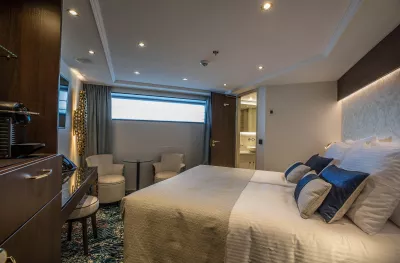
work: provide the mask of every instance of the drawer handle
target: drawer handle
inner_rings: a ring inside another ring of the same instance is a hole
[[[26,177],[27,179],[34,180],[41,179],[47,177],[52,174],[52,169],[44,169],[40,170],[40,172],[41,174],[37,176],[33,176],[29,175]]]
[[[7,252],[4,249],[0,248],[0,262],[3,263],[7,263],[11,262],[12,263],[16,263],[16,260],[11,256],[7,256]]]

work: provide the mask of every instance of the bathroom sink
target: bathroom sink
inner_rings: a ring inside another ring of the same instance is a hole
[[[251,153],[255,153],[256,151],[256,146],[247,146],[247,148]]]

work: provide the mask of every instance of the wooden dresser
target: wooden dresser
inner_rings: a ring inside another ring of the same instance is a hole
[[[6,250],[9,256],[13,257],[17,263],[55,263],[60,262],[60,245],[61,231],[60,227],[61,221],[60,215],[61,201],[61,181],[62,157],[57,155],[42,156],[19,160],[0,160],[0,247]]]

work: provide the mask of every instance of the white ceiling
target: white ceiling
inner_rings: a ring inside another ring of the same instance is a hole
[[[64,10],[72,8],[79,12],[79,17],[72,17],[64,11],[62,38],[62,58],[69,65],[84,74],[87,81],[115,85],[159,89],[188,91],[211,90],[239,92],[257,86],[336,80],[400,23],[400,0],[305,0],[301,1],[285,0],[274,0],[272,10],[265,12],[260,11],[261,0],[201,0],[64,0]],[[89,58],[93,62],[88,64],[80,64],[74,58]],[[201,59],[207,59],[211,61],[207,68],[200,65]],[[146,47],[141,49],[136,45],[141,41],[145,41]],[[97,52],[94,56],[88,54],[89,48]],[[215,57],[211,52],[219,49],[219,55]],[[265,66],[262,71],[257,70],[259,65]],[[139,71],[141,75],[135,75],[133,71]]]

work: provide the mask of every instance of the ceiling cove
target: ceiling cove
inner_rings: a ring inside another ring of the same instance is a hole
[[[322,60],[328,57],[342,35],[354,17],[358,10],[364,0],[351,0],[344,14],[338,23],[334,31],[322,52],[318,54],[302,60],[289,66],[282,68],[274,72],[270,72],[255,80],[225,92],[239,94],[243,91],[248,90],[248,87],[256,87],[263,82],[270,79],[295,70],[305,66]],[[101,8],[99,0],[90,0],[90,3],[100,38],[104,51],[109,72],[113,83],[122,85],[135,86],[141,88],[146,88],[162,90],[178,90],[184,92],[190,92],[204,94],[205,90],[201,89],[189,88],[177,86],[163,85],[150,83],[138,82],[122,79],[117,79],[115,72],[108,39]],[[221,90],[215,89],[216,92]]]

